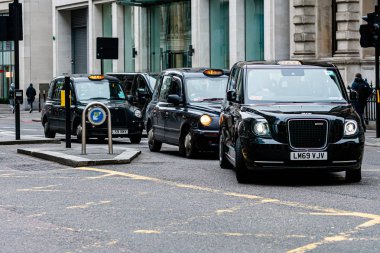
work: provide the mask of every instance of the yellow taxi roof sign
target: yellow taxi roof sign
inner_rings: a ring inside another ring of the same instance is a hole
[[[209,76],[220,76],[224,74],[224,71],[220,69],[207,69],[203,71],[203,74]]]
[[[88,78],[91,80],[103,80],[105,77],[102,75],[90,75]]]

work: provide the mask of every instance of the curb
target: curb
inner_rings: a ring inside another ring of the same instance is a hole
[[[17,149],[17,153],[28,155],[50,161],[58,163],[72,167],[78,167],[99,165],[120,164],[128,164],[130,163],[141,154],[141,151],[130,149],[126,150],[119,155],[111,159],[89,159],[72,155],[68,155],[61,152],[51,151],[45,151],[38,149]]]
[[[38,139],[36,140],[20,140],[4,141],[0,141],[0,145],[11,145],[28,144],[60,144],[61,142],[60,140],[52,139],[53,140],[47,139]]]

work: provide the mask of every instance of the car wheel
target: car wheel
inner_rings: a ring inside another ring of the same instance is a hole
[[[360,182],[362,178],[361,173],[361,168],[357,170],[352,170],[346,171],[346,174],[345,178],[346,182],[354,183],[356,182]]]
[[[154,137],[153,128],[151,128],[148,133],[148,144],[150,151],[155,152],[159,152],[161,148],[162,144],[162,142],[155,140]]]
[[[195,148],[195,143],[194,138],[190,130],[185,137],[184,139],[185,155],[188,158],[195,158],[198,152],[197,151]]]
[[[46,138],[55,138],[56,133],[53,131],[51,129],[49,121],[46,121],[44,125],[44,134]]]
[[[141,134],[139,135],[137,135],[129,137],[130,140],[132,144],[139,144],[141,141]]]
[[[225,149],[224,140],[224,136],[222,132],[222,130],[219,135],[219,164],[221,168],[226,169],[231,168],[231,165],[228,160],[225,154]]]
[[[241,142],[239,136],[236,141],[235,152],[235,164],[236,178],[239,183],[248,183],[249,181],[248,169],[247,169],[242,152]]]

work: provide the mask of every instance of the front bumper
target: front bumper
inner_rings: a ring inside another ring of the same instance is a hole
[[[355,170],[360,169],[362,161],[364,149],[364,142],[359,137],[354,139],[343,139],[335,143],[328,144],[326,148],[322,150],[291,150],[288,144],[280,143],[272,139],[252,139],[240,137],[242,145],[242,150],[246,165],[249,169],[256,170],[280,169],[301,170],[312,170],[338,172],[338,171]],[[327,152],[327,160],[291,160],[290,155],[291,152],[306,152],[308,151]]]
[[[217,130],[202,130],[196,129],[198,130],[193,130],[193,138],[195,139],[195,143],[196,147],[198,150],[207,151],[214,151],[214,152],[218,150],[219,142],[219,131]]]
[[[116,126],[112,127],[112,130],[119,130],[123,131],[127,130],[127,133],[119,134],[112,134],[113,139],[114,138],[123,137],[129,137],[139,135],[141,135],[143,130],[144,125],[142,121],[133,121],[131,125],[125,126]],[[99,126],[93,126],[89,124],[85,127],[87,127],[87,134],[90,138],[93,137],[107,137],[108,135],[108,129],[107,127],[103,125]]]

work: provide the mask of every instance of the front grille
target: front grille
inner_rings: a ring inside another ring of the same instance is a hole
[[[291,147],[300,149],[315,148],[323,148],[326,146],[327,138],[328,123],[326,120],[318,119],[306,120],[298,119],[288,120],[289,139]]]
[[[110,109],[111,113],[111,119],[112,127],[123,126],[124,126],[128,125],[128,121],[127,116],[125,109],[116,109],[112,108]]]

